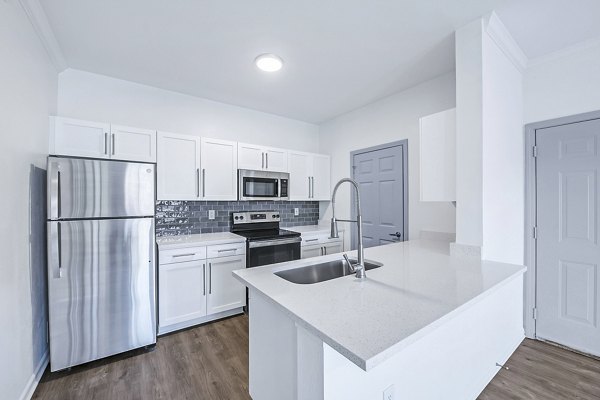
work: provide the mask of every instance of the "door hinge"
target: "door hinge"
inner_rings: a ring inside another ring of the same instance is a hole
[[[534,145],[533,148],[532,153],[532,155],[535,159],[538,155],[538,149],[536,145]]]
[[[535,306],[532,310],[532,316],[534,320],[537,320],[537,309]]]
[[[533,238],[536,239],[537,239],[538,235],[538,230],[537,226],[534,226],[533,229]]]

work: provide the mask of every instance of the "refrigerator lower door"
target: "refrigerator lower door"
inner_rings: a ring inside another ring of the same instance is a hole
[[[154,222],[153,218],[137,218],[133,219],[121,219],[58,221],[48,222],[49,264],[48,276],[49,286],[50,353],[51,370],[55,371],[150,344],[156,343],[156,312]]]
[[[155,164],[148,164],[114,161],[57,157],[50,156],[48,160],[48,216],[50,220],[130,217],[153,216],[155,212]]]

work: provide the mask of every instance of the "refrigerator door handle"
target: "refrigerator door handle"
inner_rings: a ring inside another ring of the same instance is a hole
[[[49,162],[48,167],[48,213],[51,220],[60,218],[61,210],[61,198],[60,171],[60,163],[56,162]]]
[[[62,261],[61,238],[61,222],[50,222],[49,237],[50,235],[49,246],[49,262],[51,269],[52,277],[56,279],[62,278]]]

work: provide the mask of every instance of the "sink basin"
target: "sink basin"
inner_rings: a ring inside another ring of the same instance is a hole
[[[277,272],[274,274],[290,282],[298,284],[312,284],[329,280],[353,274],[344,259],[340,259],[299,268]],[[370,270],[384,265],[374,261],[366,260],[364,261],[366,270]],[[355,259],[349,259],[353,264],[358,261]]]

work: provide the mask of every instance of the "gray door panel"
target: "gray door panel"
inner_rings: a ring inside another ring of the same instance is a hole
[[[136,219],[57,221],[48,222],[49,248],[48,292],[49,298],[51,369],[55,371],[92,360],[154,343],[156,335],[154,228],[153,218],[136,218]]]
[[[401,145],[355,154],[353,158],[353,178],[358,182],[361,193],[361,201],[363,217],[363,242],[365,247],[382,245],[404,240],[404,192],[403,150]]]
[[[599,192],[598,177],[600,170],[600,120],[592,120],[578,123],[536,130],[536,142],[538,147],[537,170],[537,220],[538,230],[537,253],[537,298],[538,318],[536,322],[536,336],[549,340],[589,353],[600,355],[600,247],[598,243]]]

